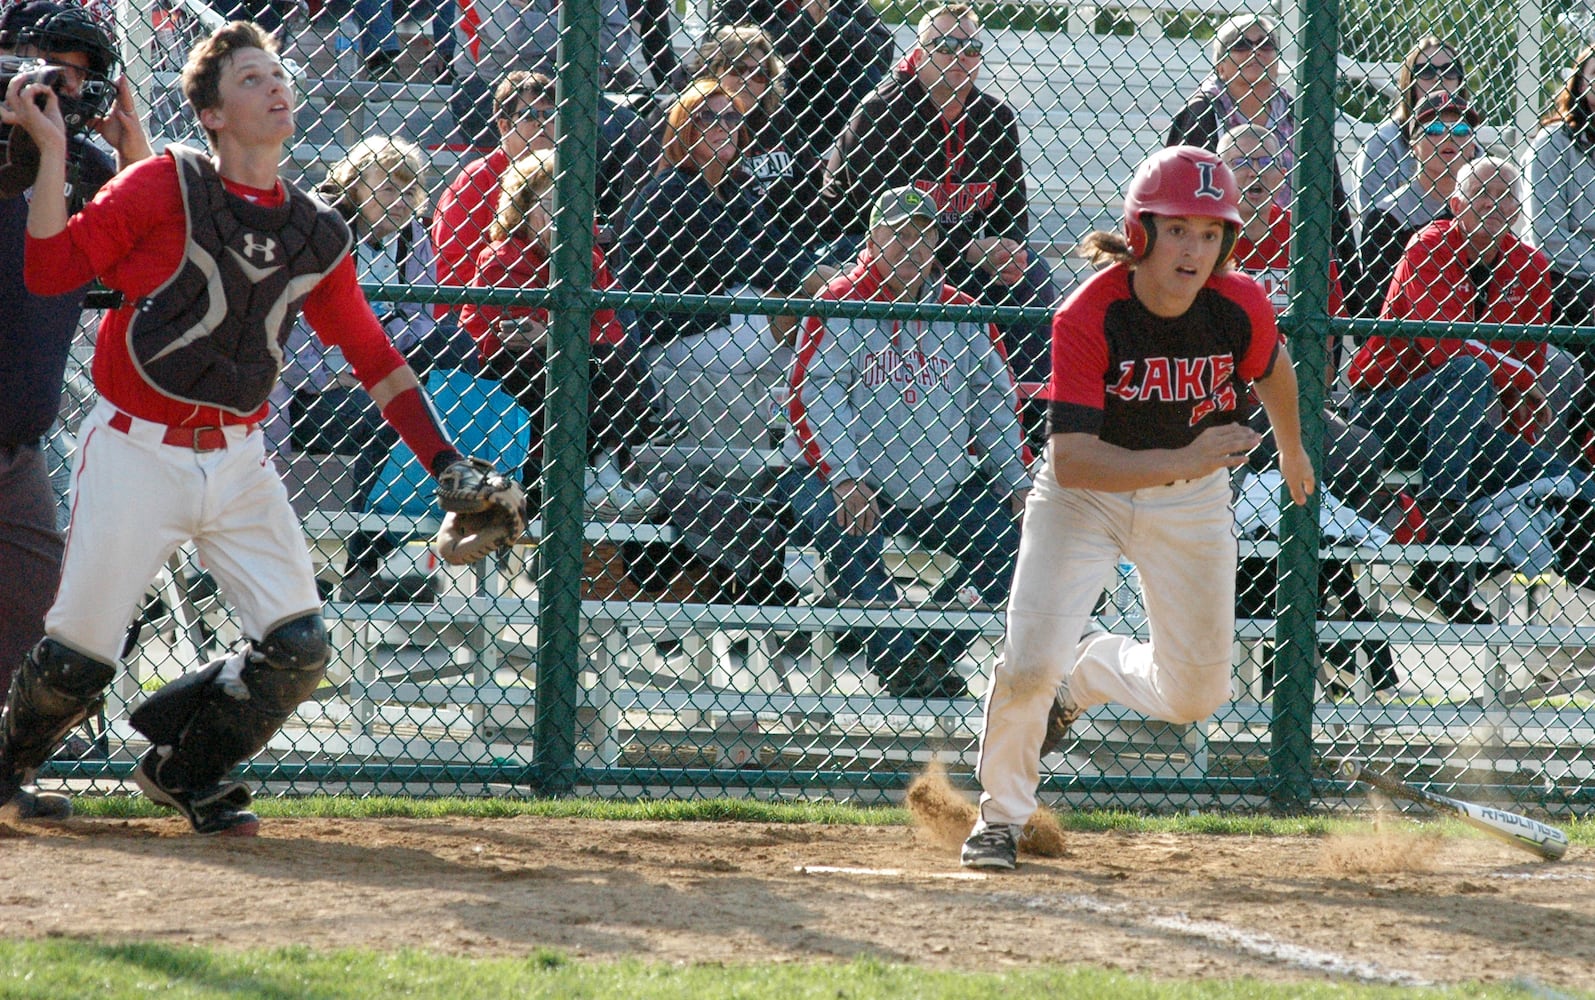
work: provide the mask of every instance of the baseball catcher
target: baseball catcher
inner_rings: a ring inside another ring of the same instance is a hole
[[[441,527],[432,545],[440,558],[452,565],[472,564],[499,550],[509,548],[524,533],[526,526],[526,502],[521,486],[495,470],[491,464],[480,459],[470,458],[451,463],[438,477],[436,493],[439,506],[445,513]]]

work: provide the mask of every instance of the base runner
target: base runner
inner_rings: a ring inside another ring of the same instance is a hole
[[[99,330],[92,370],[101,400],[80,428],[62,581],[40,641],[19,666],[0,723],[0,807],[14,818],[59,817],[71,812],[66,797],[31,788],[32,777],[64,734],[101,707],[131,619],[150,580],[174,550],[191,540],[235,609],[247,640],[236,650],[162,687],[135,709],[130,721],[152,744],[133,775],[150,799],[180,811],[200,834],[252,835],[259,828],[248,789],[226,775],[261,749],[320,683],[331,652],[304,538],[258,429],[282,361],[282,344],[301,310],[322,341],[341,350],[387,420],[438,479],[444,506],[491,477],[486,463],[463,460],[443,433],[413,373],[389,341],[355,281],[349,229],[337,212],[278,178],[284,145],[294,132],[294,92],[269,36],[251,22],[233,22],[197,44],[182,74],[184,92],[210,139],[211,155],[177,145],[122,172],[70,220],[63,192],[66,139],[53,90],[17,77],[9,87],[0,121],[26,129],[41,151],[29,214],[24,277],[31,292],[48,295],[79,287],[95,276],[124,295],[126,306],[108,312]]]
[[[1270,419],[1279,446],[1281,471],[1295,503],[1302,504],[1314,488],[1314,473],[1300,440],[1296,380],[1267,295],[1252,278],[1225,269],[1239,229],[1238,190],[1233,174],[1212,152],[1177,145],[1159,151],[1139,166],[1125,194],[1124,234],[1090,233],[1081,246],[1085,255],[1104,268],[1067,299],[1053,319],[1048,453],[1028,501],[1008,613],[1004,656],[997,662],[987,701],[976,773],[984,790],[975,827],[962,849],[962,864],[974,868],[1013,869],[1018,835],[1035,810],[1040,757],[1057,749],[1081,710],[1111,701],[1174,724],[1201,720],[1229,698],[1237,548],[1228,471],[1241,465],[1260,435],[1246,426],[1244,382],[1251,382]],[[1136,564],[1144,588],[1151,642],[1095,631],[1090,613],[1122,554]]]

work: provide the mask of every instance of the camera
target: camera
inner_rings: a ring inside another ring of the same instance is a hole
[[[92,121],[108,114],[114,104],[116,93],[115,85],[106,81],[92,78],[85,81],[77,95],[67,94],[65,74],[62,68],[40,59],[14,56],[0,56],[0,94],[4,93],[14,79],[20,77],[25,84],[44,84],[56,93],[64,122],[69,134],[87,131]],[[41,96],[35,99],[42,111],[45,106],[45,98]]]

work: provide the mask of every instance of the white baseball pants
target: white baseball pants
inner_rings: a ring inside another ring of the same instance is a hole
[[[1048,465],[1042,466],[1028,500],[1008,611],[1004,654],[996,663],[987,698],[976,774],[982,787],[981,822],[1024,824],[1035,810],[1046,716],[1059,684],[1067,680],[1072,698],[1082,709],[1112,701],[1156,719],[1179,723],[1203,719],[1229,698],[1234,628],[1234,594],[1238,548],[1228,475],[1222,469],[1198,480],[1122,493],[1062,488]],[[1151,642],[1099,633],[1082,642],[1098,597],[1113,576],[1121,553],[1137,566],[1144,592]]]
[[[228,428],[226,449],[206,452],[160,443],[166,427],[135,419],[126,433],[107,425],[117,410],[102,400],[84,421],[79,433],[72,486],[72,506],[61,584],[44,626],[47,634],[68,647],[107,663],[117,663],[126,631],[151,580],[177,548],[191,539],[205,567],[214,575],[246,635],[258,639],[283,622],[321,609],[307,546],[283,484],[264,450],[262,433]]]

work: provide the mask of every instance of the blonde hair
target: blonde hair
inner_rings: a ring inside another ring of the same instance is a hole
[[[399,182],[417,215],[425,215],[426,195],[421,182],[427,164],[420,147],[406,140],[383,136],[361,139],[331,166],[325,181],[319,189],[325,199],[334,207],[339,208],[347,215],[357,215],[359,211],[359,188],[369,168],[376,167]]]
[[[726,98],[741,113],[746,115],[751,106],[745,97],[731,95],[715,78],[704,78],[694,81],[685,88],[668,111],[663,128],[660,159],[658,168],[660,172],[683,166],[691,160],[691,150],[701,137],[701,131],[693,119],[697,110],[712,97],[719,96]],[[738,149],[746,148],[749,138],[745,124],[737,133]]]
[[[501,192],[497,204],[495,217],[489,229],[489,238],[495,240],[521,238],[540,242],[540,235],[526,230],[526,217],[532,205],[536,204],[554,186],[556,174],[556,159],[554,150],[538,150],[529,153],[507,167],[501,179]]]
[[[721,27],[704,38],[686,67],[695,77],[718,76],[727,68],[733,67],[752,56],[762,64],[768,85],[762,102],[768,110],[774,110],[784,92],[785,62],[775,50],[774,44],[768,33],[758,26],[745,24]]]
[[[928,10],[919,21],[916,28],[916,41],[922,45],[927,39],[927,35],[933,28],[937,19],[949,17],[961,23],[966,20],[972,22],[977,29],[981,26],[981,21],[973,6],[966,3],[952,3],[939,6]]]

